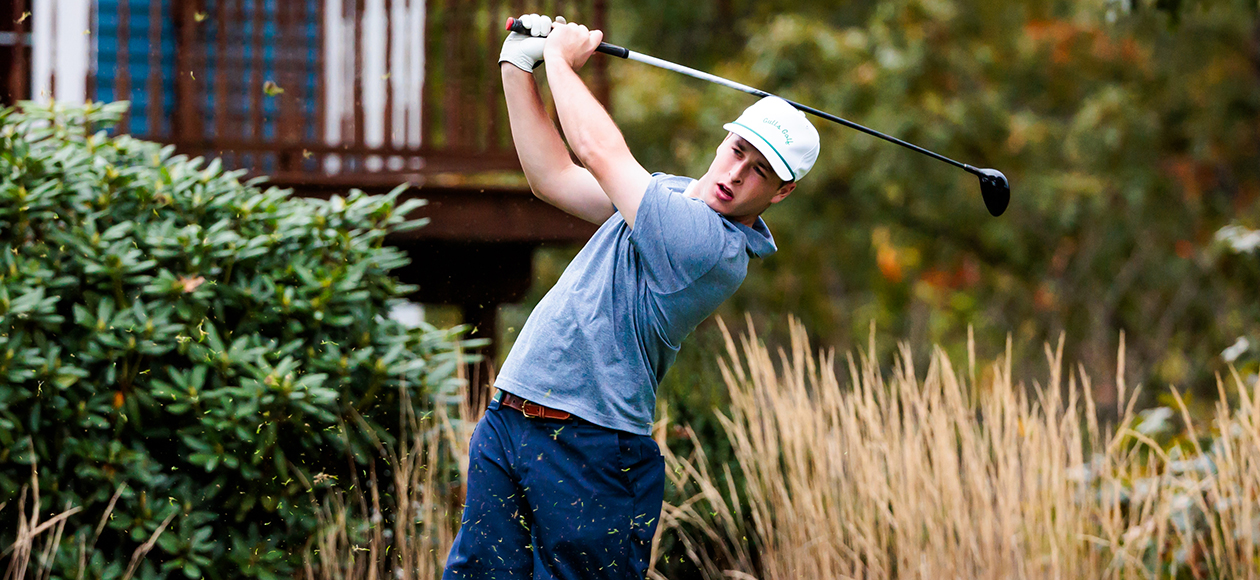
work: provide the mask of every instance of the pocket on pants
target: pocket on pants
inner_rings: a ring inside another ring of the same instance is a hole
[[[647,479],[649,483],[654,480],[663,485],[663,458],[655,441],[651,437],[623,432],[618,432],[618,457],[620,470],[625,476],[628,491],[633,495],[641,495],[636,484]],[[651,472],[659,468],[661,478],[650,478]]]
[[[651,437],[626,433],[619,433],[618,441],[619,447],[620,470],[626,481],[626,488],[632,497],[629,527],[628,556],[636,577],[643,578],[650,557],[651,543],[658,525],[663,503],[664,481],[664,462],[658,446]]]

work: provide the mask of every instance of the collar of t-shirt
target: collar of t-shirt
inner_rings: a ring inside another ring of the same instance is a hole
[[[748,251],[757,258],[764,258],[776,252],[777,248],[772,235],[763,219],[759,215],[752,227],[722,216],[727,222],[733,225],[744,234]],[[694,197],[692,193],[699,181],[693,179],[682,194],[687,197]]]

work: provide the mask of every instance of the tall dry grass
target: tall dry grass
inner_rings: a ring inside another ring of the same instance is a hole
[[[406,388],[402,388],[398,434],[394,443],[387,445],[376,439],[377,452],[390,468],[389,480],[380,480],[374,467],[369,468],[367,481],[306,483],[325,490],[318,499],[320,526],[305,560],[305,577],[309,580],[428,580],[440,578],[462,514],[471,434],[479,415],[462,396],[453,418],[445,406],[436,404],[432,414],[416,415]],[[458,474],[443,467],[457,464]],[[358,426],[371,435],[371,429],[361,422]]]
[[[71,518],[82,511],[82,507],[68,505],[60,512],[45,520],[43,518],[38,465],[31,465],[31,482],[23,486],[19,493],[16,518],[17,527],[15,540],[0,553],[0,562],[6,561],[2,580],[23,580],[28,577],[28,571],[35,580],[47,580],[53,577],[55,556],[59,550]],[[88,554],[92,552],[119,499],[126,489],[125,483],[117,488],[88,541],[86,530],[75,530],[71,535],[76,541],[75,551],[78,561],[75,578],[82,579],[87,571]],[[169,516],[145,542],[134,551],[127,568],[121,575],[121,580],[130,580],[173,518]],[[0,503],[0,514],[4,514],[7,503]]]
[[[684,459],[665,450],[670,479],[689,499],[666,507],[661,527],[679,535],[690,559],[710,578],[1040,578],[1260,578],[1260,383],[1249,388],[1235,375],[1227,392],[1223,382],[1215,418],[1208,430],[1220,436],[1205,449],[1191,432],[1191,449],[1168,451],[1141,430],[1124,380],[1123,345],[1116,380],[1120,391],[1117,426],[1099,425],[1089,377],[1066,368],[1061,349],[1047,349],[1049,380],[1026,387],[1013,382],[1009,356],[978,371],[972,350],[966,369],[956,369],[943,351],[935,350],[925,373],[918,372],[905,345],[888,376],[864,354],[838,362],[832,353],[813,354],[801,325],[793,323],[791,349],[772,352],[750,333],[736,342],[723,325],[728,350],[722,368],[732,405],[718,414],[738,464],[712,466],[697,440],[694,454]],[[1182,416],[1191,422],[1184,403],[1177,399]]]
[[[5,569],[3,580],[24,578],[34,559],[35,566],[33,570],[35,578],[40,579],[50,577],[52,565],[51,561],[61,542],[68,519],[82,509],[77,506],[66,506],[65,510],[45,521],[41,521],[41,511],[40,482],[37,466],[32,466],[31,484],[22,486],[19,496],[17,510],[17,532],[15,541],[0,554],[0,558],[8,558],[8,564]],[[5,504],[0,502],[0,514],[4,513]],[[32,504],[28,513],[27,505],[28,497]]]

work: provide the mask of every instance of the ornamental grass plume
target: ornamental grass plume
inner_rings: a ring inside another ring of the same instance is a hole
[[[978,375],[972,346],[966,371],[956,370],[942,349],[934,350],[925,374],[917,372],[906,344],[888,373],[865,354],[846,358],[847,377],[838,373],[834,353],[812,354],[802,325],[793,320],[791,349],[772,353],[751,330],[736,343],[723,324],[728,350],[721,366],[732,404],[718,417],[731,442],[736,466],[712,466],[692,433],[693,453],[683,458],[665,449],[668,475],[685,500],[665,507],[663,532],[677,534],[688,556],[710,578],[1128,578],[1133,577],[1258,578],[1260,567],[1260,383],[1248,389],[1236,375],[1229,391],[1222,385],[1210,444],[1201,444],[1192,429],[1186,443],[1165,449],[1150,436],[1149,413],[1134,413],[1137,392],[1125,393],[1122,335],[1115,426],[1099,425],[1089,377],[1065,369],[1061,346],[1046,349],[1050,375],[1046,384],[1020,385],[1012,381],[1009,340],[1006,356]],[[1182,418],[1191,425],[1187,408],[1174,391]],[[1228,403],[1231,394],[1241,399],[1238,409]]]

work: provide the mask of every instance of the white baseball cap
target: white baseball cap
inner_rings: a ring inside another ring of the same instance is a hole
[[[820,144],[819,134],[803,113],[781,98],[768,95],[747,108],[736,121],[725,124],[723,128],[742,137],[760,151],[783,181],[795,181],[805,176],[813,166],[819,154]]]

